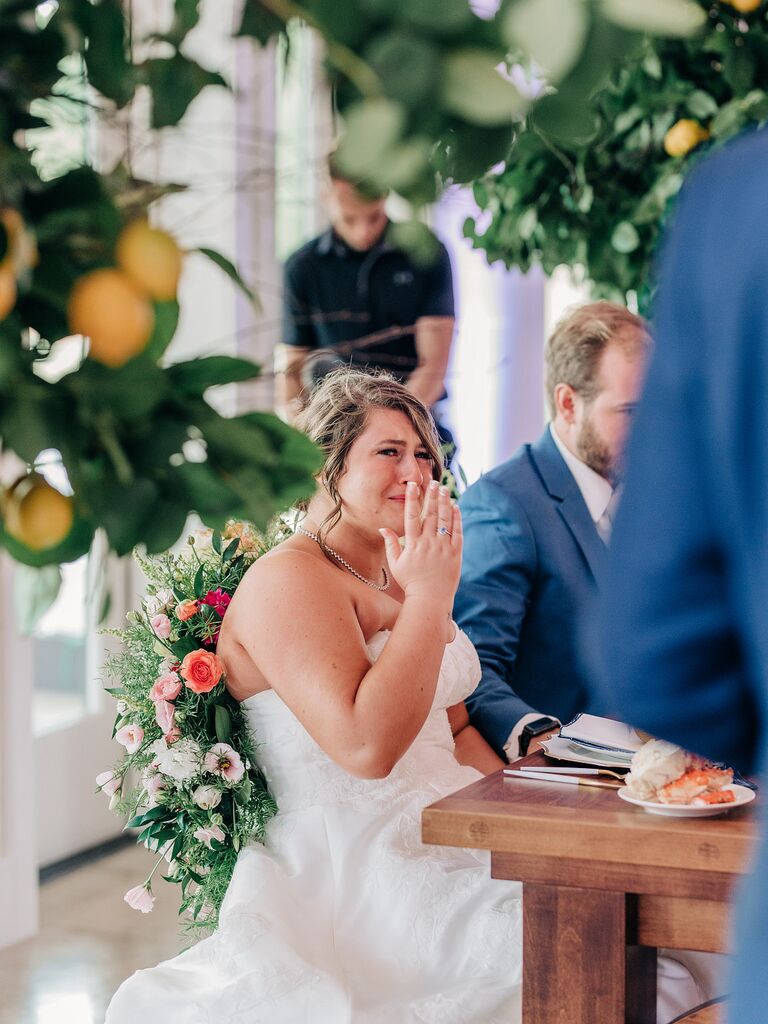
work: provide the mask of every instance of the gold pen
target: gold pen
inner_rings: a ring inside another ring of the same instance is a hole
[[[571,775],[548,774],[545,769],[538,773],[531,770],[523,771],[511,768],[506,768],[502,770],[505,776],[530,780],[602,788],[617,789],[623,786],[622,782],[615,782],[603,781],[592,778],[588,779]]]

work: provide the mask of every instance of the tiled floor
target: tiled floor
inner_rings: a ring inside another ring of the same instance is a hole
[[[38,937],[0,952],[0,1024],[103,1024],[107,1003],[120,982],[138,968],[152,965],[177,953],[186,944],[176,917],[180,890],[163,881],[158,872],[153,879],[153,893],[158,897],[153,912],[145,915],[130,909],[122,900],[124,892],[143,881],[154,863],[151,855],[141,848],[127,847],[100,860],[42,885],[41,892],[41,927]]]

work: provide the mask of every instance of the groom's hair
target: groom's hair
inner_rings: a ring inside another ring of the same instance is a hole
[[[334,501],[334,508],[321,526],[320,535],[326,534],[340,519],[342,505],[337,484],[344,473],[349,450],[366,427],[371,409],[395,409],[406,416],[431,456],[433,479],[441,479],[444,461],[434,421],[427,407],[390,373],[381,370],[370,372],[347,368],[340,368],[329,373],[315,386],[304,409],[297,421],[297,426],[320,448],[324,460],[320,480]]]
[[[601,356],[610,344],[619,344],[629,354],[642,351],[651,344],[646,321],[622,305],[606,301],[597,301],[573,309],[558,323],[545,348],[545,387],[550,416],[554,418],[556,412],[554,394],[558,383],[568,384],[588,403],[594,399],[599,391],[598,374]]]

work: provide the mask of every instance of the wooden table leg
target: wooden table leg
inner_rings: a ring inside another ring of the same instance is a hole
[[[631,898],[624,893],[532,884],[524,884],[523,1024],[655,1024],[655,951],[635,948],[628,958],[627,944],[635,941]]]

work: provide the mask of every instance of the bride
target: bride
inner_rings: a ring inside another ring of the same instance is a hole
[[[461,513],[439,484],[441,452],[426,408],[392,377],[341,369],[315,387],[302,426],[325,455],[320,484],[295,535],[258,560],[244,577],[226,614],[218,646],[232,695],[242,703],[257,741],[260,761],[281,813],[269,824],[266,847],[254,844],[241,851],[215,934],[168,962],[135,974],[120,987],[108,1010],[106,1024],[418,1024],[509,1024],[520,1018],[521,942],[520,884],[490,880],[488,854],[421,845],[420,817],[423,807],[503,764],[469,723],[463,702],[479,681],[480,669],[474,649],[449,618],[461,564]]]

